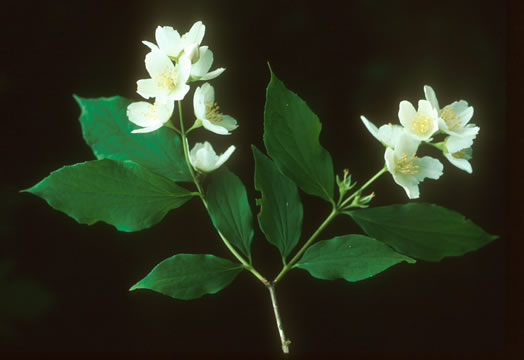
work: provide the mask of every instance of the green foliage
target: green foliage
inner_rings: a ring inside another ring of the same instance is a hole
[[[261,209],[258,215],[258,221],[261,229],[265,235],[267,240],[278,248],[283,258],[287,257],[299,241],[301,230],[303,215],[303,209],[298,192],[297,186],[288,177],[281,173],[272,161],[254,146],[252,148],[255,161],[255,187],[262,195],[260,202]]]
[[[84,139],[92,149],[97,159],[128,160],[135,161],[153,172],[164,176],[174,181],[192,181],[185,159],[180,138],[170,129],[163,127],[151,133],[131,133],[137,126],[129,121],[126,114],[127,107],[131,102],[131,100],[118,96],[107,98],[96,98],[90,99],[74,96],[81,109],[80,121]]]
[[[399,252],[408,256],[429,261],[439,261],[446,256],[460,256],[466,253],[477,249],[496,239],[499,236],[489,234],[459,213],[447,209],[434,204],[420,203],[407,203],[409,204],[377,207],[349,212],[350,216],[358,223],[367,234],[389,245]]]
[[[43,180],[26,191],[45,199],[54,209],[64,212],[80,223],[91,224],[102,221],[115,226],[118,230],[131,232],[148,228],[159,222],[169,210],[177,208],[190,199],[192,195],[189,191],[179,186],[167,178],[153,173],[137,163],[130,161],[116,161],[107,159],[86,162],[64,167],[53,172]]]
[[[319,137],[321,130],[321,124],[318,118],[301,98],[287,89],[283,83],[271,71],[271,79],[267,87],[264,117],[264,142],[268,153],[282,171],[288,176],[306,193],[323,198],[328,202],[333,202],[334,180],[334,175],[332,159],[328,151],[319,144]]]
[[[241,180],[226,168],[222,169],[212,174],[210,183],[207,188],[206,195],[210,215],[215,226],[226,238],[246,256],[251,257],[250,252],[251,243],[254,235],[252,212],[248,202],[246,190]]]
[[[130,291],[138,289],[150,289],[177,299],[182,299],[186,300],[198,298],[206,294],[214,294],[228,286],[243,268],[242,265],[234,263],[226,259],[207,254],[177,254],[161,262],[144,278],[131,287]]]
[[[345,235],[328,240],[320,241],[310,247],[299,261],[296,266],[306,270],[313,276],[320,279],[332,280],[333,279],[342,278],[348,281],[359,281],[373,276],[400,262],[405,261],[413,264],[415,260],[403,255],[397,253],[386,245],[372,238],[361,235]]]

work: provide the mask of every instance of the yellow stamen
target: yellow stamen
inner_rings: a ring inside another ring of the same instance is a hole
[[[422,136],[427,135],[432,129],[431,130],[432,124],[431,119],[429,116],[422,114],[419,112],[417,112],[414,117],[411,121],[410,126],[411,128],[417,135]]]
[[[144,117],[148,118],[150,120],[154,121],[158,120],[158,104],[156,101],[153,106],[149,108],[149,109],[146,113],[145,111]]]
[[[419,173],[419,165],[415,165],[414,163],[417,158],[416,154],[409,156],[405,153],[402,153],[402,154],[399,159],[396,160],[397,169],[399,172],[405,175],[414,175],[418,173]]]
[[[153,77],[154,81],[156,82],[158,87],[162,88],[166,88],[170,90],[172,90],[176,88],[176,80],[174,74],[169,67],[165,67],[163,71],[161,73],[157,74]]]
[[[459,127],[460,127],[460,119],[457,115],[453,110],[454,109],[446,105],[446,107],[440,110],[439,112],[439,116],[443,119],[450,130],[453,130]]]
[[[454,158],[461,159],[465,158],[466,154],[466,152],[464,148],[463,150],[453,153],[452,154],[452,155]]]
[[[220,123],[223,119],[223,115],[219,110],[220,108],[216,102],[210,103],[212,102],[207,101],[205,102],[206,112],[206,118],[209,120],[213,123]]]

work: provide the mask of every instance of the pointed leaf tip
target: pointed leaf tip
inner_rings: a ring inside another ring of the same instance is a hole
[[[330,280],[341,278],[351,282],[363,280],[371,277],[380,273],[394,265],[404,261],[408,263],[415,263],[415,260],[396,252],[388,246],[372,238],[361,235],[352,235],[339,236],[329,240],[320,241],[308,248],[296,266],[308,271],[312,276],[321,279]]]
[[[478,249],[497,239],[497,235],[489,234],[470,220],[459,213],[434,204],[422,203],[409,203],[401,205],[391,205],[351,211],[348,213],[360,226],[367,234],[387,244],[399,252],[408,256],[428,261],[439,261],[446,257],[459,256]]]
[[[214,294],[228,286],[243,269],[242,265],[208,254],[178,254],[164,260],[155,266],[148,275],[131,287],[130,291],[137,289],[149,289],[176,299],[188,300],[195,299],[207,294]]]
[[[121,162],[107,159],[90,161],[63,167],[55,171],[27,191],[46,200],[49,205],[55,209],[65,213],[80,223],[91,225],[99,221],[103,221],[114,226],[119,230],[128,232],[141,230],[152,226],[162,220],[166,213],[181,206],[192,197],[192,193],[166,178],[155,174],[138,164],[131,161]]]
[[[282,81],[272,72],[270,81],[266,90],[266,101],[264,111],[264,134],[263,139],[267,152],[282,172],[290,178],[305,192],[311,195],[317,196],[333,203],[334,179],[333,162],[330,154],[320,143],[319,139],[322,126],[318,117],[298,95],[287,89]]]

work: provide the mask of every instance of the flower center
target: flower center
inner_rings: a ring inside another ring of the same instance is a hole
[[[443,119],[450,130],[453,130],[459,127],[460,127],[460,119],[451,107],[446,106],[446,107],[440,110],[439,112],[439,116]]]
[[[157,84],[158,87],[166,89],[171,90],[175,89],[177,84],[176,83],[175,74],[173,74],[169,67],[165,67],[163,71],[155,76],[154,79]]]
[[[396,163],[397,167],[397,169],[401,174],[408,175],[414,175],[418,173],[419,171],[419,165],[415,165],[414,163],[417,159],[416,154],[409,156],[405,153],[401,153],[403,154],[398,158]]]
[[[462,159],[465,158],[466,154],[465,150],[461,150],[461,151],[456,152],[452,154],[453,157],[458,159]]]
[[[144,117],[152,121],[157,121],[158,119],[158,102],[155,101],[154,105],[148,108],[150,109],[146,112],[145,111]]]
[[[428,116],[417,112],[411,122],[411,128],[417,135],[422,136],[426,135],[427,133],[431,131],[431,118]]]
[[[215,102],[211,103],[210,101],[206,101],[205,103],[206,113],[206,118],[213,123],[220,123],[223,119],[223,114],[218,110],[220,109],[219,105]]]

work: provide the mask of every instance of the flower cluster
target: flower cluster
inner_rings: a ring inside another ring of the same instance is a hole
[[[360,117],[364,124],[374,137],[386,147],[385,156],[385,162],[387,169],[392,175],[396,183],[403,187],[410,199],[419,198],[418,184],[426,178],[437,179],[443,174],[443,164],[438,160],[429,156],[417,157],[417,151],[421,143],[429,144],[441,150],[443,154],[452,164],[468,173],[472,173],[472,168],[469,162],[472,152],[471,147],[475,138],[479,131],[479,127],[468,123],[473,115],[473,108],[464,100],[456,101],[440,109],[435,91],[428,85],[424,86],[425,100],[419,100],[417,110],[409,101],[401,101],[398,116],[401,125],[386,124],[378,128],[363,116]],[[442,134],[446,137],[440,142],[433,142],[433,136]]]
[[[206,46],[201,46],[205,31],[205,26],[198,20],[187,33],[181,35],[170,26],[158,26],[155,33],[156,44],[146,41],[142,41],[150,50],[145,59],[145,66],[151,78],[137,80],[137,93],[146,99],[154,99],[153,103],[143,101],[131,103],[127,109],[127,115],[129,120],[140,127],[131,133],[146,133],[154,131],[164,126],[173,127],[169,122],[175,107],[175,102],[183,100],[190,89],[190,83],[197,81],[204,81],[214,79],[224,72],[225,68],[220,68],[210,71],[213,61],[213,52]],[[206,82],[195,89],[193,99],[194,112],[196,119],[191,129],[202,127],[217,134],[226,135],[238,127],[237,122],[233,117],[221,113],[215,99],[214,88]],[[189,160],[195,170],[199,172],[210,172],[221,166],[236,149],[231,145],[223,155],[217,156],[210,143],[196,143],[189,153]]]

